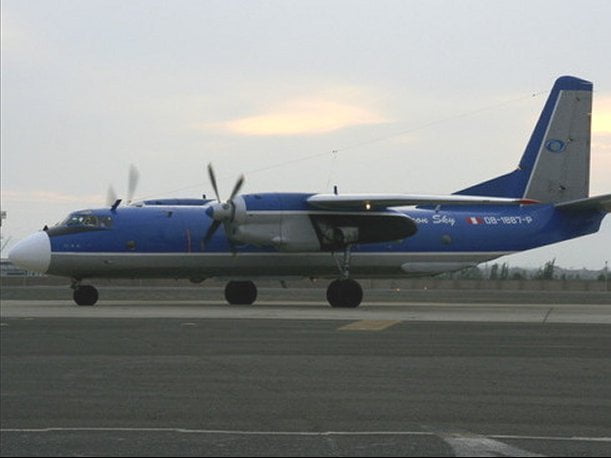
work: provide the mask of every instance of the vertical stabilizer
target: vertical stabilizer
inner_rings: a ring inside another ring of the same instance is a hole
[[[584,198],[589,195],[590,153],[590,131],[592,100],[592,83],[575,77],[564,76],[557,79],[550,94],[521,159],[518,169],[510,173],[460,191],[455,194],[485,195],[499,197],[527,198],[549,203],[559,203]]]

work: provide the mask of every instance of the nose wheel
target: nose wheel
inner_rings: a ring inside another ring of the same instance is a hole
[[[99,294],[97,289],[90,285],[79,285],[74,287],[73,298],[76,304],[80,306],[93,306],[97,302]]]

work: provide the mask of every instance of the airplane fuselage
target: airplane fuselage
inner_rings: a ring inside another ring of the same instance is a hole
[[[517,167],[510,172],[445,196],[402,194],[341,194],[283,193],[239,194],[245,179],[239,176],[227,200],[221,199],[213,166],[208,164],[208,175],[217,200],[191,199],[161,199],[122,207],[120,199],[109,199],[107,208],[74,212],[62,223],[37,233],[20,242],[8,255],[16,264],[33,271],[71,277],[75,303],[92,306],[99,299],[95,286],[80,284],[86,278],[188,278],[196,282],[212,277],[228,279],[224,297],[231,304],[253,304],[258,293],[253,280],[264,278],[318,277],[334,279],[327,288],[327,301],[334,307],[358,307],[364,295],[356,278],[420,276],[459,270],[503,256],[597,232],[605,215],[611,211],[611,194],[589,197],[592,96],[592,83],[570,76],[557,78]],[[132,198],[137,175],[130,170],[127,200]]]
[[[205,213],[206,205],[153,205],[139,207],[133,206],[75,212],[67,221],[46,231],[50,241],[51,254],[47,274],[77,278],[161,277],[201,279],[213,277],[316,277],[331,278],[337,276],[342,250],[326,250],[294,251],[272,246],[232,243],[223,231],[218,231],[207,244],[202,242],[212,221]],[[433,274],[461,269],[505,255],[596,232],[604,215],[595,211],[576,220],[548,204],[508,207],[481,207],[400,208],[380,213],[401,214],[415,221],[418,231],[406,239],[380,243],[354,244],[351,249],[351,274],[355,277],[400,277]],[[283,218],[294,219],[300,215],[307,221],[314,215],[325,215],[325,210],[313,210],[303,203],[312,194],[291,194],[269,193],[244,196],[248,218],[267,217],[281,225]],[[372,212],[367,210],[346,212],[347,215],[366,215]]]

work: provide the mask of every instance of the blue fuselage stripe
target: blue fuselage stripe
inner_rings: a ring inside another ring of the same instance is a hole
[[[596,232],[604,215],[594,212],[577,217],[558,211],[551,205],[533,205],[521,207],[479,207],[451,209],[445,207],[439,211],[413,208],[396,210],[415,221],[419,231],[413,236],[398,242],[364,244],[353,247],[355,252],[493,252],[520,251]],[[95,214],[113,216],[113,226],[104,230],[56,235],[51,237],[52,252],[157,253],[195,253],[203,251],[202,241],[212,222],[201,207],[167,207],[120,208],[113,212],[106,210],[96,210]],[[206,245],[205,251],[210,253],[230,252],[231,248],[221,227]],[[319,211],[303,210],[301,204],[293,207],[275,208],[261,206],[247,209],[249,213],[282,211],[284,215],[295,214],[325,213]],[[275,252],[274,247],[238,246],[239,252]]]

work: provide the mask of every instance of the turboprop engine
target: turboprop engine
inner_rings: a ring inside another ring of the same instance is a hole
[[[244,182],[243,175],[238,179],[228,201],[222,202],[219,196],[215,175],[211,165],[208,165],[208,173],[218,201],[210,204],[205,212],[213,221],[204,238],[204,246],[208,243],[218,228],[223,224],[227,239],[231,245],[249,244],[257,246],[272,247],[280,251],[295,252],[335,251],[359,243],[379,243],[400,240],[415,234],[417,229],[414,221],[406,215],[387,209],[383,211],[337,211],[312,208],[308,203],[309,194],[269,193],[237,195]]]

